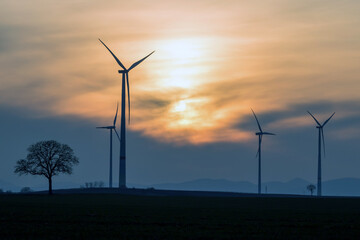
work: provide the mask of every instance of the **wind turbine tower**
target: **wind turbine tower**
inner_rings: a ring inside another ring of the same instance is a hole
[[[112,188],[112,170],[112,131],[114,130],[119,140],[120,140],[120,138],[116,130],[116,122],[118,111],[118,104],[117,106],[116,113],[114,119],[113,124],[112,126],[98,127],[96,128],[99,129],[109,129],[110,131],[110,164],[109,181],[109,188]]]
[[[274,133],[266,132],[263,131],[258,120],[256,115],[252,108],[251,109],[256,120],[259,130],[259,132],[256,132],[255,135],[257,135],[259,140],[258,147],[257,155],[258,157],[258,194],[261,194],[261,147],[262,139],[263,135],[275,135]]]
[[[128,100],[129,122],[130,124],[130,99],[129,84],[129,80],[128,73],[134,68],[151,55],[154,51],[138,61],[134,63],[127,70],[121,62],[105,44],[99,38],[99,40],[106,48],[111,54],[122,69],[123,70],[118,70],[118,74],[122,74],[122,79],[121,112],[121,124],[120,128],[121,132],[120,141],[120,153],[119,176],[119,188],[126,188],[126,136],[125,112],[125,93],[126,89],[125,86],[127,86]]]
[[[316,128],[318,128],[318,171],[317,192],[317,196],[321,196],[322,194],[322,186],[321,181],[322,183],[321,172],[322,174],[321,167],[321,143],[323,143],[323,147],[324,155],[325,157],[325,144],[323,128],[329,121],[333,116],[335,113],[335,112],[322,124],[320,124],[318,120],[308,111],[307,111],[315,121],[317,125]]]

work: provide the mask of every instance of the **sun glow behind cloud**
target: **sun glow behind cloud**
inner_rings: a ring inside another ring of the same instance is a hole
[[[201,112],[201,108],[206,104],[206,99],[185,99],[174,103],[169,112],[171,120],[172,119],[174,120],[169,123],[169,129],[194,128],[195,125],[197,129],[205,125],[206,127],[206,121],[203,117],[203,114]]]
[[[149,96],[156,98],[156,94],[152,92],[170,92],[162,96],[168,100],[168,105],[164,106],[159,116],[155,114],[149,117],[152,123],[147,126],[139,122],[135,122],[131,127],[133,130],[137,130],[161,140],[174,142],[182,144],[188,142],[195,144],[207,143],[215,141],[230,141],[248,138],[248,134],[244,134],[243,131],[232,129],[232,137],[217,137],[225,132],[229,121],[227,113],[227,109],[213,109],[214,101],[213,96],[207,96],[201,93],[203,87],[219,80],[215,73],[216,73],[217,66],[212,55],[219,52],[221,48],[216,48],[216,38],[193,37],[187,38],[166,39],[156,42],[157,56],[154,56],[155,62],[148,79],[152,79],[141,86],[142,91],[146,91]]]

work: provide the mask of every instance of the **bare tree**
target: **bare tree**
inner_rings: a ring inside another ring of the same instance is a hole
[[[103,188],[105,184],[104,183],[103,181],[97,181],[93,182],[85,182],[85,185],[81,187],[84,188]]]
[[[307,186],[307,190],[310,191],[312,197],[314,191],[316,188],[316,186],[312,184],[310,184]]]
[[[68,145],[59,143],[53,140],[48,141],[41,141],[35,144],[31,145],[28,149],[28,154],[26,159],[22,159],[17,161],[14,172],[20,175],[26,174],[35,175],[40,175],[44,176],[48,179],[49,187],[49,194],[52,194],[52,177],[60,174],[61,173],[67,174],[71,174],[73,165],[79,164],[78,158],[75,156],[73,151]]]

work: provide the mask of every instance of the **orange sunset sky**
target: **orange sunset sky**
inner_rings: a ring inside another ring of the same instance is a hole
[[[69,115],[104,124],[114,117],[116,102],[120,100],[121,75],[117,73],[119,66],[97,39],[101,38],[127,67],[152,51],[157,51],[140,65],[130,72],[130,85],[132,114],[129,129],[158,140],[178,144],[200,144],[216,142],[243,142],[253,138],[253,129],[246,129],[236,125],[251,115],[250,106],[259,114],[290,110],[294,105],[321,102],[359,101],[360,49],[359,11],[360,1],[217,1],[213,0],[185,1],[49,1],[45,0],[23,1],[0,0],[0,51],[0,105],[27,108],[34,112],[34,117]],[[314,124],[302,111],[296,116],[275,120],[268,128],[288,128]],[[347,136],[359,134],[359,130],[345,128],[335,134]],[[351,116],[355,112],[347,108],[337,118]],[[320,113],[316,115],[323,120],[329,113]]]

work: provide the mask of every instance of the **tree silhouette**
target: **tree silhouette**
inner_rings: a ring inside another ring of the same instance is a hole
[[[28,150],[28,154],[26,159],[22,159],[17,161],[14,172],[20,175],[26,174],[35,175],[40,175],[44,176],[48,179],[49,187],[49,194],[52,194],[52,177],[61,174],[59,173],[72,174],[72,166],[79,163],[78,158],[75,156],[73,151],[68,145],[59,143],[53,140],[47,141],[41,141],[36,143],[29,146]]]
[[[29,187],[24,187],[19,191],[22,193],[31,193],[33,190]]]
[[[316,188],[316,186],[312,184],[310,184],[307,186],[307,190],[310,191],[312,197],[314,191]]]

